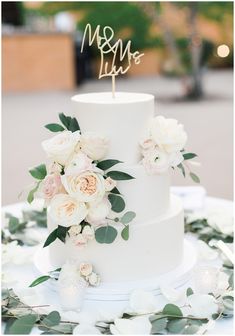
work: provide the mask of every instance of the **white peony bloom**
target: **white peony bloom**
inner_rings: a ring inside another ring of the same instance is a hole
[[[196,317],[201,318],[211,318],[212,315],[218,312],[218,305],[214,297],[210,295],[204,294],[192,294],[187,298],[189,304],[191,308],[191,314]]]
[[[96,328],[96,327],[89,324],[80,324],[75,327],[73,331],[73,335],[97,335],[102,333]]]
[[[102,199],[105,193],[105,185],[103,176],[95,173],[91,171],[88,171],[75,176],[70,176],[62,175],[62,182],[68,194],[72,196],[78,200],[82,202],[91,202],[98,201]]]
[[[83,172],[88,170],[92,170],[92,161],[88,156],[81,152],[77,152],[79,153],[75,153],[75,154],[67,164],[65,167],[65,175],[77,175]]]
[[[106,219],[109,214],[111,210],[111,205],[108,199],[104,198],[101,202],[97,203],[90,204],[90,206],[88,209],[88,214],[86,218],[87,222],[91,224],[96,226],[104,224],[107,222],[107,219]]]
[[[91,286],[98,286],[100,283],[100,276],[93,272],[88,276],[88,281]]]
[[[95,236],[95,232],[93,227],[88,225],[86,225],[83,229],[82,233],[83,237],[87,240],[93,240]]]
[[[166,172],[170,167],[170,158],[169,154],[159,149],[154,149],[156,150],[146,152],[144,157],[142,161],[144,167],[149,175],[156,174],[161,174]]]
[[[81,263],[79,267],[79,268],[81,275],[86,276],[90,275],[92,272],[92,264],[86,263]]]
[[[82,134],[81,139],[81,150],[86,154],[93,160],[100,160],[104,158],[108,152],[109,142],[108,138],[104,136],[102,136],[93,132],[87,132]]]
[[[182,124],[179,124],[177,120],[173,119],[166,118],[162,116],[158,116],[153,118],[150,124],[149,128],[149,132],[150,138],[152,138],[157,146],[168,153],[177,152],[183,149],[187,141],[187,135]]]
[[[111,178],[109,177],[105,179],[105,191],[109,191],[108,192],[115,188],[117,186],[117,182]]]
[[[225,208],[214,208],[216,209],[212,209],[208,212],[207,219],[209,225],[217,230],[222,233],[228,235],[232,235],[233,233],[233,215],[232,211]]]
[[[49,139],[42,142],[42,146],[44,150],[51,159],[56,162],[62,164],[60,165],[65,165],[68,159],[70,158],[74,151],[80,139],[80,131],[73,132],[69,131],[64,131],[60,133]]]
[[[155,143],[151,138],[145,138],[140,141],[140,145],[144,154],[145,151],[153,150],[154,149],[156,144]]]
[[[78,224],[83,220],[84,220],[87,214],[87,209],[85,203],[81,202],[79,202],[74,198],[66,194],[57,194],[59,195],[55,195],[51,201],[50,208],[50,215],[55,222],[59,225],[67,227]]]
[[[156,299],[152,293],[142,290],[134,290],[131,294],[129,302],[129,308],[128,308],[131,312],[139,314],[144,314],[153,313],[156,309]]]
[[[122,319],[118,318],[114,320],[114,325],[110,324],[110,330],[113,335],[149,335],[151,331],[152,326],[148,318],[149,317],[142,316],[141,317],[137,317],[133,319]]]

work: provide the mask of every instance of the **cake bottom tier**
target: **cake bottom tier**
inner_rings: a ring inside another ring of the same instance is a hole
[[[181,263],[183,256],[184,222],[183,210],[181,201],[177,196],[172,196],[170,206],[167,212],[163,216],[144,222],[130,224],[130,237],[128,241],[124,241],[120,236],[111,244],[100,244],[93,240],[83,249],[73,246],[69,241],[65,244],[58,240],[49,246],[50,259],[52,264],[55,268],[62,266],[68,259],[75,259],[78,263],[87,262],[92,263],[96,272],[100,275],[102,282],[111,282],[130,281],[144,279],[170,271],[176,267]],[[56,228],[56,224],[48,217],[48,228],[50,232]]]

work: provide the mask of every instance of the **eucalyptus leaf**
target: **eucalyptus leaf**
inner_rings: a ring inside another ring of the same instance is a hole
[[[166,304],[162,311],[164,315],[177,316],[182,317],[183,315],[181,309],[177,306],[173,304]]]
[[[43,246],[43,247],[47,247],[49,245],[57,239],[57,230],[58,228],[55,229],[55,230],[50,233],[45,242]]]
[[[52,327],[58,325],[60,323],[61,319],[59,312],[55,311],[53,311],[49,313],[42,321],[43,324],[49,327]]]
[[[113,242],[116,238],[117,234],[117,230],[113,227],[108,225],[107,226],[101,227],[97,229],[96,228],[95,234],[95,238],[98,243],[105,244],[109,244]]]
[[[29,170],[29,172],[35,179],[42,180],[46,177],[47,173],[46,166],[45,164],[42,164]]]
[[[183,334],[189,335],[194,334],[196,334],[198,331],[200,326],[199,326],[196,324],[192,324],[190,325],[185,327],[185,328],[182,333]]]
[[[151,322],[152,325],[151,334],[156,334],[161,332],[166,328],[167,324],[167,319],[165,318],[161,318],[163,319],[157,319]]]
[[[175,320],[170,320],[167,325],[167,329],[170,333],[177,334],[181,334],[185,327],[187,323],[187,319],[179,319]]]
[[[35,186],[29,193],[27,199],[28,203],[30,204],[32,203],[34,199],[34,195],[37,191],[40,185],[41,181],[40,181],[38,182],[37,182]]]
[[[180,163],[177,167],[180,169],[184,177],[186,176],[185,168],[184,167],[182,163]]]
[[[123,224],[127,224],[133,220],[136,216],[136,213],[132,211],[129,211],[127,212],[121,217],[120,222]]]
[[[104,160],[97,163],[97,167],[104,171],[109,169],[115,165],[119,163],[123,163],[123,162],[118,160],[112,159],[106,159],[108,160]]]
[[[195,293],[193,292],[192,288],[189,287],[189,289],[188,287],[186,293],[187,297]]]
[[[128,240],[129,238],[129,225],[125,226],[121,232],[121,235],[124,240]]]
[[[196,183],[200,183],[200,178],[194,173],[190,172],[190,174],[189,174],[192,180]]]
[[[61,125],[54,123],[49,124],[45,125],[45,129],[46,128],[52,132],[59,132],[64,131],[64,129]]]
[[[193,153],[185,153],[184,155],[183,153],[184,160],[189,160],[194,158],[197,157],[197,154]]]
[[[34,287],[52,278],[48,275],[43,275],[45,276],[41,276],[33,281],[29,286],[30,287]]]
[[[23,335],[29,334],[34,326],[34,325],[37,320],[37,316],[33,314],[29,314],[21,317],[15,321],[14,322],[9,329],[9,334],[18,335],[25,334]]]
[[[111,204],[111,207],[112,211],[119,213],[123,211],[125,208],[125,203],[123,199],[120,195],[113,194],[109,194],[108,197],[109,200]]]
[[[13,216],[12,215],[9,219],[8,227],[11,234],[12,234],[16,233],[20,225],[19,219]]]
[[[233,290],[234,286],[234,277],[233,272],[229,277],[228,283],[229,281],[229,285]]]
[[[129,180],[134,179],[134,177],[124,172],[118,171],[109,171],[108,173],[107,171],[107,176],[113,179],[114,180]]]

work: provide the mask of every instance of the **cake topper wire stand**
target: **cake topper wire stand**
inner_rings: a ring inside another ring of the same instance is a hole
[[[112,97],[115,98],[115,83],[116,77],[120,74],[126,74],[133,64],[139,64],[144,53],[140,53],[139,51],[131,52],[131,41],[129,40],[124,47],[124,45],[121,39],[114,40],[114,32],[112,28],[106,25],[102,30],[99,24],[92,34],[92,29],[91,24],[88,23],[85,28],[82,41],[81,48],[81,53],[83,53],[84,49],[85,42],[88,41],[88,45],[89,47],[96,43],[96,46],[100,52],[100,63],[99,74],[98,78],[100,79],[104,77],[112,77]],[[108,57],[109,59],[105,61],[105,57]],[[124,65],[121,63],[125,63]]]
[[[141,289],[150,291],[155,295],[161,295],[160,288],[161,284],[168,284],[174,288],[178,288],[183,286],[189,282],[192,276],[192,273],[197,261],[197,255],[196,250],[192,244],[186,238],[184,241],[184,254],[182,262],[178,267],[171,271],[163,274],[145,279],[141,279],[136,281],[116,282],[101,282],[100,286],[96,287],[88,287],[86,293],[85,301],[128,301],[131,292],[135,289]],[[39,275],[45,275],[54,268],[50,263],[49,254],[48,249],[40,247],[34,258],[35,272]],[[47,286],[52,290],[57,291],[57,285],[56,280],[51,280],[41,285]]]

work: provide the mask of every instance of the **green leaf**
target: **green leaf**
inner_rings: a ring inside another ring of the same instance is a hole
[[[34,195],[37,191],[40,185],[41,181],[40,181],[38,182],[37,182],[35,187],[29,192],[27,199],[28,203],[30,204],[32,203],[34,199]]]
[[[70,130],[72,132],[79,131],[80,129],[78,122],[76,118],[71,118],[68,130]]]
[[[197,157],[197,154],[193,153],[185,153],[184,155],[183,153],[184,160],[189,160],[194,158]]]
[[[226,310],[233,311],[234,307],[234,302],[233,297],[223,297],[223,304]]]
[[[125,203],[122,197],[118,195],[114,194],[110,194],[109,193],[108,198],[111,204],[111,208],[113,211],[118,213],[123,211],[125,207]]]
[[[113,188],[110,192],[114,194],[121,194],[117,188],[115,188],[117,187]]]
[[[133,220],[136,216],[136,213],[132,211],[129,211],[127,212],[121,217],[120,222],[123,224],[127,224]]]
[[[110,171],[107,173],[107,177],[108,176],[114,180],[128,180],[133,179],[135,178],[130,175],[124,172],[118,171]]]
[[[185,168],[184,167],[182,163],[180,163],[177,167],[180,169],[184,177],[186,176]]]
[[[59,132],[64,131],[64,127],[61,126],[61,125],[54,123],[49,124],[45,125],[45,129],[46,128],[52,132]]]
[[[110,226],[104,226],[106,227],[102,227],[98,228],[95,232],[95,235],[96,241],[102,244],[109,244],[113,242],[116,238],[117,234],[117,230],[114,227]]]
[[[234,284],[234,279],[233,272],[229,277],[228,283],[229,281],[229,285],[233,290]]]
[[[65,116],[64,113],[59,113],[59,118],[61,122],[66,128],[67,129],[69,129],[70,121],[71,121],[71,117]]]
[[[181,334],[185,327],[187,323],[187,319],[179,319],[175,320],[170,320],[167,325],[167,330],[171,333],[177,334]]]
[[[55,311],[53,311],[49,313],[42,321],[43,324],[49,327],[52,327],[58,325],[60,323],[61,319],[59,312]]]
[[[121,232],[121,235],[124,240],[128,240],[129,238],[129,225],[125,226]]]
[[[42,276],[34,280],[29,286],[30,287],[34,287],[52,278],[48,275],[43,275],[45,276]]]
[[[161,332],[166,328],[167,324],[167,319],[165,318],[161,318],[163,319],[156,319],[151,322],[152,325],[151,334],[157,334]]]
[[[105,171],[106,170],[110,169],[113,166],[119,163],[123,163],[123,162],[118,160],[112,159],[108,159],[106,160],[105,160],[98,162],[97,167]]]
[[[57,238],[61,240],[64,244],[65,242],[67,233],[69,229],[69,227],[64,227],[59,225],[57,229]]]
[[[30,314],[21,317],[15,321],[9,329],[9,333],[11,334],[22,335],[30,334],[31,331],[37,319],[37,316],[32,314]]]
[[[35,179],[42,180],[46,177],[47,173],[46,166],[45,164],[42,164],[29,170],[29,172]]]
[[[196,334],[199,329],[200,326],[199,326],[195,324],[191,324],[193,325],[186,326],[182,334],[190,335],[192,334]]]
[[[58,228],[55,229],[55,230],[50,233],[43,246],[43,247],[47,247],[49,245],[57,239],[57,230]]]
[[[195,174],[191,172],[190,171],[190,176],[195,183],[200,183],[200,181],[199,177]]]
[[[168,315],[179,316],[179,317],[183,316],[182,312],[179,307],[173,304],[166,304],[164,308],[163,309],[163,313],[164,315]]]
[[[188,287],[186,293],[187,297],[195,293],[193,292],[192,288],[189,287],[189,289]]]
[[[16,233],[20,225],[19,219],[13,216],[9,218],[9,223],[8,225],[10,233],[12,234]]]

